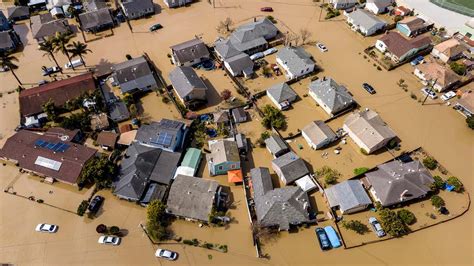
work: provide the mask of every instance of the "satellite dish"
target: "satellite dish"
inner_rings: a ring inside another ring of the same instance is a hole
[[[64,135],[60,137],[61,141],[67,141],[69,137],[66,135]]]

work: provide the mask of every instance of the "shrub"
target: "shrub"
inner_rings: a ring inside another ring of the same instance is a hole
[[[341,175],[338,171],[327,166],[323,166],[323,167],[317,170],[316,173],[319,176],[324,178],[326,185],[338,183],[337,182],[337,180]]]
[[[44,203],[44,200],[40,199],[39,200],[38,198],[37,203]]]
[[[450,68],[457,74],[462,76],[463,75],[466,73],[466,66],[464,64],[456,63],[458,62],[453,62],[450,64]]]
[[[107,226],[103,224],[99,224],[96,228],[96,232],[100,234],[103,234],[107,232]]]
[[[364,155],[368,155],[368,153],[365,149],[361,148],[360,147],[360,152]]]
[[[414,214],[411,211],[404,209],[397,211],[397,215],[405,224],[410,225],[414,224],[416,222],[416,218]]]
[[[126,54],[126,59],[128,60],[132,60],[132,56],[130,54]]]
[[[166,229],[168,223],[166,219],[166,212],[165,214],[166,205],[161,202],[162,201],[157,200],[153,200],[147,207],[147,221],[146,226],[147,230],[151,237],[155,240],[165,240],[168,236]]]
[[[408,233],[408,229],[404,223],[398,216],[395,212],[389,209],[381,207],[378,212],[380,217],[380,222],[385,231],[390,235],[395,237],[399,237]]]
[[[432,157],[427,157],[423,159],[423,165],[428,168],[428,169],[433,170],[437,167],[437,161]]]
[[[89,204],[90,203],[86,200],[83,200],[80,204],[77,209],[77,213],[79,216],[83,216],[85,213]]]
[[[183,244],[189,245],[193,245],[193,241],[191,240],[185,239],[184,241],[183,239]]]
[[[263,131],[265,132],[262,132],[260,138],[263,140],[265,140],[270,137],[271,134],[267,131]]]
[[[472,129],[474,130],[474,116],[470,116],[472,117],[467,117],[466,120],[467,126]]]
[[[264,116],[262,120],[262,125],[268,129],[272,128],[273,127],[276,129],[281,129],[285,127],[286,125],[286,118],[282,111],[270,105],[265,105],[263,108],[263,112]]]
[[[431,198],[431,202],[434,207],[439,208],[445,205],[445,201],[439,196],[437,195],[433,195]]]
[[[162,102],[166,104],[167,104],[171,101],[170,100],[167,96],[163,96],[162,98]]]
[[[223,90],[220,94],[221,98],[226,101],[231,98],[232,94],[232,92],[230,90],[227,89]]]
[[[379,66],[377,66],[377,70],[381,71],[383,69]]]
[[[120,228],[116,226],[111,226],[109,230],[110,234],[115,235],[119,234],[120,232]]]
[[[456,177],[452,176],[448,178],[446,182],[449,185],[454,186],[454,191],[459,192],[461,192],[463,190],[463,186],[462,182]]]
[[[394,138],[395,139],[391,139],[387,145],[387,146],[389,149],[393,149],[397,147],[398,143],[396,139]]]
[[[356,175],[360,175],[365,173],[370,169],[366,167],[359,167],[361,168],[355,168],[353,171],[355,176]]]
[[[369,231],[369,228],[364,224],[358,220],[350,220],[348,221],[342,221],[342,227],[346,229],[354,231],[358,234],[364,234]]]
[[[443,189],[444,185],[444,183],[443,179],[439,176],[435,176],[433,177],[434,181],[431,185],[431,189],[434,191],[436,191],[440,189]]]
[[[417,96],[412,92],[410,95],[411,98],[415,100],[417,99]]]
[[[214,245],[210,243],[205,242],[202,246],[203,247],[207,249],[212,249]]]

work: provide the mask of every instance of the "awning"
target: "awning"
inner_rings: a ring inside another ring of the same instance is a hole
[[[240,170],[230,170],[232,171],[228,171],[228,182],[230,183],[234,183],[243,182],[243,178],[242,171]]]
[[[295,181],[295,182],[304,192],[308,192],[308,191],[312,190],[317,187],[315,183],[309,175],[307,175],[303,177]]]

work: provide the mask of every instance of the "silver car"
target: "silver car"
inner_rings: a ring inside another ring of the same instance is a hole
[[[378,221],[375,217],[370,217],[369,220],[369,222],[372,228],[378,237],[384,237],[386,234],[382,227]]]
[[[121,238],[120,237],[112,236],[101,236],[98,241],[98,243],[107,245],[111,245],[116,246],[120,244],[121,240]]]

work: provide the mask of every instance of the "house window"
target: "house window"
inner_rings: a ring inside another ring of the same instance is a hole
[[[223,170],[223,166],[218,166],[218,170],[221,171]]]
[[[233,169],[237,168],[236,167],[236,165],[235,164],[231,164],[230,168]]]

